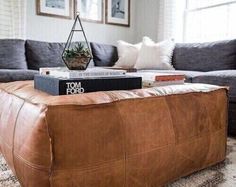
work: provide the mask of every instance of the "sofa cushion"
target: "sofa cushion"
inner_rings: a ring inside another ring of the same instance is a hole
[[[173,64],[175,68],[176,69],[180,70],[201,71],[205,71],[203,72],[210,71],[223,70],[236,69],[236,40],[230,40],[228,41],[224,41],[207,43],[177,44],[174,51],[173,60]]]
[[[21,40],[13,39],[1,39],[0,42],[0,69],[27,69],[27,65],[25,55],[25,41]]]
[[[121,40],[117,42],[117,46],[118,56],[119,59],[118,60],[115,64],[116,67],[121,67],[129,69],[130,68],[134,68],[135,65],[142,45],[142,43],[134,44],[128,43],[124,41]]]
[[[62,43],[55,43],[41,42],[37,41],[27,40],[26,43],[26,54],[28,66],[29,69],[38,70],[39,70],[40,67],[61,67],[65,66],[65,65],[62,59],[62,53],[64,48],[64,44]]]
[[[103,44],[94,43],[90,43],[92,51],[94,63],[95,63],[95,66],[113,66],[118,59],[118,55],[117,48],[115,46]]]
[[[190,82],[190,83],[192,82],[192,78],[196,76],[202,75],[204,73],[202,72],[192,71],[188,71],[172,70],[140,70],[137,72],[145,72],[160,73],[177,73],[184,74],[186,77],[186,82]]]
[[[32,80],[34,79],[34,75],[39,73],[37,72],[39,71],[31,70],[20,70],[4,69],[0,69],[0,82],[8,82],[17,81]]]
[[[174,69],[171,63],[172,58],[173,54],[174,46],[175,48],[175,43],[171,40],[167,40],[157,43],[156,43],[149,38],[144,36],[141,48],[135,65],[134,68],[139,69],[149,69],[168,70],[174,70]]]
[[[195,83],[204,83],[217,85],[224,86],[229,86],[230,88],[229,92],[230,100],[231,101],[236,102],[236,70],[225,70],[223,71],[216,71],[204,73],[203,75],[193,77],[192,82]]]

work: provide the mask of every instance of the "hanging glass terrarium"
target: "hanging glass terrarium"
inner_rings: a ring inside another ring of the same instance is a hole
[[[69,70],[86,70],[92,58],[92,54],[82,25],[79,15],[78,13],[76,17],[76,18],[66,44],[62,54],[62,58]],[[82,34],[84,39],[84,42],[78,38],[77,39],[75,34]]]

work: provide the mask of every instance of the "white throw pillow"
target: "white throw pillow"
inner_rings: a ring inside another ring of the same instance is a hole
[[[173,41],[169,40],[168,40],[158,43],[153,42],[150,38],[144,36],[142,46],[139,53],[135,67],[137,69],[149,69],[168,70],[174,70],[174,68],[171,63],[171,61],[175,44]]]
[[[119,58],[115,65],[115,67],[132,68],[133,68],[137,60],[138,55],[142,45],[142,43],[135,44],[135,45],[122,41],[118,41],[117,49],[118,51],[118,56]]]

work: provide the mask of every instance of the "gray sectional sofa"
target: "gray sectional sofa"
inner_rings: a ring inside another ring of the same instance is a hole
[[[230,133],[236,135],[236,40],[230,40],[226,41],[222,41],[206,43],[178,44],[177,43],[173,55],[172,64],[176,70],[142,70],[140,71],[157,72],[178,72],[182,73],[186,75],[186,81],[192,83],[200,83],[213,84],[223,86],[230,86],[229,95],[229,127],[228,129]],[[92,53],[93,51],[94,61],[95,65],[101,66],[114,65],[114,63],[110,63],[111,61],[114,62],[117,60],[117,53],[114,49],[114,46],[109,46],[95,43],[91,43]],[[116,54],[105,53],[109,51]]]
[[[140,71],[163,72],[180,72],[186,75],[187,82],[196,83],[205,83],[226,86],[230,86],[229,96],[230,100],[229,107],[229,132],[236,135],[236,40],[230,40],[228,41],[223,41],[199,44],[177,44],[174,51],[172,63],[176,70],[142,70]],[[6,82],[22,80],[29,80],[33,79],[35,74],[37,74],[40,67],[50,67],[65,66],[61,58],[61,54],[63,50],[64,44],[60,43],[52,43],[27,40],[26,41],[20,40],[12,40],[4,39],[0,41],[0,82]],[[95,43],[90,43],[94,58],[90,66],[113,66],[118,59],[117,50],[115,46]]]

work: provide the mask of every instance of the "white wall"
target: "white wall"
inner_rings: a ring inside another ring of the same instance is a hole
[[[60,42],[64,42],[66,41],[73,23],[73,20],[70,20],[58,18],[54,18],[36,15],[36,6],[35,4],[36,0],[27,0],[27,31],[26,35],[27,39],[30,39],[43,41]],[[130,42],[136,41],[136,7],[137,9],[136,3],[139,2],[145,3],[147,0],[131,0],[131,25],[129,28],[125,27],[102,24],[83,22],[83,24],[88,40],[91,41],[110,44],[116,44],[116,41],[121,39]]]
[[[147,36],[156,41],[157,39],[158,33],[157,35],[158,27],[158,13],[159,1],[157,0],[136,0],[136,23],[135,42],[139,42],[141,41],[143,36]]]

